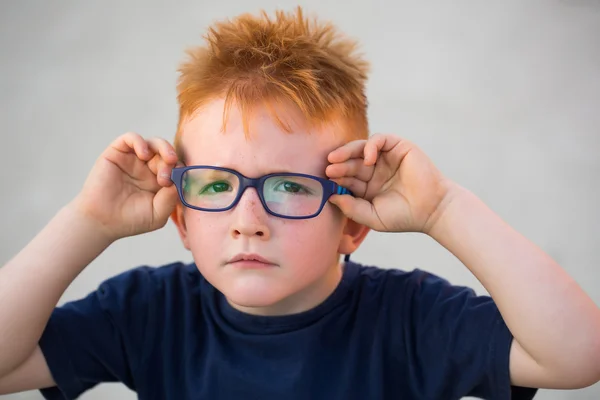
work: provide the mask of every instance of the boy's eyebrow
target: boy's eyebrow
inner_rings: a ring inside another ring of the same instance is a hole
[[[207,174],[205,176],[210,179],[214,178],[218,178],[226,176],[232,176],[232,174],[231,173],[227,171],[217,170],[208,170],[211,171]]]
[[[268,171],[263,171],[262,175],[275,174],[281,173],[282,174],[303,174],[315,176],[320,177],[325,177],[326,175],[324,170],[319,172],[309,171],[299,171],[298,169],[282,168],[270,168],[270,170]]]
[[[303,174],[310,175],[322,178],[327,178],[324,170],[318,172],[314,172],[300,171],[298,169],[282,168],[270,168],[267,170],[263,170],[256,176],[263,176],[271,174],[279,174],[277,173],[286,174]],[[233,166],[224,164],[222,165],[198,164],[193,164],[189,166],[206,165],[215,167],[233,169],[231,170],[237,171],[243,175],[246,175],[237,168]],[[219,173],[225,171],[213,170],[210,176],[218,176]]]

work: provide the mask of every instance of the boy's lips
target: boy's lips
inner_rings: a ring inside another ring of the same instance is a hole
[[[227,261],[227,265],[234,265],[239,267],[250,268],[273,267],[277,265],[271,261],[257,254],[253,253],[239,253]]]

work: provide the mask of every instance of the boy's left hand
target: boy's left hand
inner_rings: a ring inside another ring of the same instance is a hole
[[[439,216],[440,209],[450,190],[451,184],[416,145],[394,135],[375,134],[366,140],[351,141],[329,153],[328,160],[331,164],[326,169],[326,173],[329,178],[353,192],[355,196],[343,195],[335,195],[330,198],[330,202],[338,206],[347,217],[376,231],[399,232],[420,232],[429,233]]]

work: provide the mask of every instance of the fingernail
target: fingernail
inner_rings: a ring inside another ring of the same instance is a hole
[[[170,179],[170,175],[167,173],[164,172],[160,173],[160,175],[161,177],[166,179]]]

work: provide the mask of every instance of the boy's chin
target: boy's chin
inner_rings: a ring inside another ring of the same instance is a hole
[[[220,276],[213,284],[225,297],[231,306],[248,314],[263,315],[287,315],[300,313],[314,306],[310,304],[314,299],[307,295],[307,290],[314,282],[304,277],[296,277],[292,279],[286,277],[267,275],[247,275]]]
[[[245,313],[259,315],[283,315],[295,313],[295,309],[297,305],[292,304],[290,297],[294,293],[287,293],[280,290],[275,292],[273,287],[269,288],[264,288],[258,287],[252,288],[244,287],[242,288],[229,288],[222,291],[231,306]]]
[[[297,314],[310,310],[326,299],[332,293],[328,293],[322,298],[308,295],[306,290],[309,286],[263,285],[250,286],[248,285],[232,285],[227,287],[219,288],[232,307],[249,314],[268,316],[277,316]]]
[[[262,314],[269,313],[268,309],[273,309],[278,308],[279,303],[283,300],[283,296],[261,292],[249,291],[251,292],[242,292],[238,291],[234,293],[224,293],[225,296],[230,304],[237,309],[248,313],[257,314]]]

